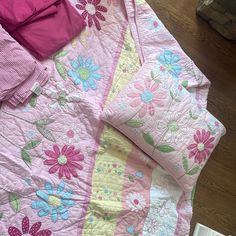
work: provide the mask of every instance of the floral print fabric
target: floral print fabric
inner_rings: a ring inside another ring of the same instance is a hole
[[[42,224],[41,222],[37,222],[30,226],[30,222],[28,217],[26,216],[22,219],[22,223],[21,230],[13,226],[11,226],[8,228],[8,232],[10,236],[20,236],[24,235],[37,236],[49,236],[52,234],[51,231],[46,229],[42,230],[40,229]]]
[[[99,81],[101,79],[101,75],[99,72],[100,66],[93,63],[92,59],[90,58],[87,59],[80,56],[78,58],[71,62],[71,65],[73,69],[68,71],[68,75],[72,78],[75,85],[79,85],[82,84],[83,90],[87,92],[89,89],[96,90],[97,88],[96,80],[97,81]]]
[[[97,30],[101,30],[101,26],[100,21],[105,21],[106,19],[103,14],[107,12],[108,11],[106,7],[102,5],[100,5],[101,1],[102,0],[80,0],[78,2],[80,3],[76,4],[76,6],[78,9],[82,11],[82,16],[83,18],[88,20],[88,26],[91,27],[92,27],[93,23],[95,25]]]
[[[58,171],[59,175],[58,173],[60,180],[64,175],[67,179],[71,179],[71,175],[74,177],[78,177],[77,171],[75,170],[83,170],[83,166],[79,163],[84,160],[84,156],[80,153],[80,150],[76,150],[74,146],[69,146],[64,145],[62,149],[60,150],[57,144],[53,146],[53,151],[49,150],[46,150],[45,153],[50,159],[45,160],[44,163],[46,165],[52,166],[49,170],[49,174],[53,174]],[[72,135],[71,131],[68,135]]]
[[[211,136],[211,132],[203,129],[204,130],[197,130],[193,137],[194,137],[194,139],[195,143],[191,144],[186,148],[191,151],[189,153],[189,158],[190,158],[194,157],[194,161],[197,163],[201,164],[202,162],[206,160],[210,153],[212,148],[214,147],[213,141],[215,140],[215,137]]]
[[[37,198],[40,200],[32,202],[31,207],[33,209],[38,209],[38,216],[40,217],[44,217],[48,215],[52,216],[51,217],[51,221],[55,223],[56,222],[60,219],[64,220],[68,220],[69,218],[69,208],[75,205],[75,203],[73,199],[72,201],[73,192],[69,190],[65,190],[65,184],[62,180],[55,190],[52,184],[48,182],[45,183],[45,190],[37,190],[36,193]]]
[[[87,27],[81,34],[44,64],[51,76],[41,95],[32,97],[27,106],[12,110],[3,105],[0,110],[0,159],[0,187],[0,235],[9,235],[8,228],[12,234],[29,234],[34,232],[31,228],[36,229],[35,234],[46,233],[59,236],[69,235],[73,236],[92,235],[137,235],[160,236],[187,235],[190,227],[192,194],[183,192],[174,179],[158,163],[150,158],[151,154],[161,156],[163,161],[173,163],[173,169],[167,171],[176,173],[180,179],[179,183],[185,184],[186,177],[195,180],[208,158],[208,151],[212,152],[219,139],[219,134],[222,130],[222,125],[212,116],[203,116],[200,107],[204,108],[207,88],[209,84],[201,73],[183,52],[148,6],[144,0],[135,0],[115,1],[111,0],[89,1],[70,0],[74,5],[78,4],[77,11],[86,17]],[[122,113],[116,124],[119,129],[124,127],[127,131],[132,132],[134,139],[141,139],[150,152],[148,156],[119,132],[101,120],[102,111],[130,81],[134,81],[117,105]],[[142,78],[143,66],[140,71],[140,80],[134,80],[142,62],[154,62]],[[22,231],[22,220],[26,215],[29,219],[29,224]],[[202,137],[204,130],[211,133],[208,139]],[[185,100],[187,92],[191,92],[192,99]],[[105,21],[98,18],[98,11],[105,17]],[[200,118],[203,125],[207,122],[208,126],[200,126]],[[197,142],[194,138],[195,134],[200,137]],[[134,20],[139,23],[132,28]],[[195,104],[190,110],[188,104]],[[198,163],[201,156],[202,162]],[[182,150],[176,149],[181,146]],[[211,142],[212,137],[216,138]]]
[[[148,113],[152,117],[155,113],[155,107],[158,106],[162,106],[163,104],[163,99],[165,98],[165,94],[158,90],[159,86],[158,84],[154,83],[153,84],[151,80],[148,80],[144,81],[144,86],[138,83],[133,85],[137,91],[136,93],[136,91],[127,95],[134,100],[130,103],[130,106],[135,107],[141,106],[141,108],[139,112],[139,117],[142,118]]]
[[[164,66],[160,69],[168,71],[172,76],[177,78],[180,74],[182,69],[181,65],[178,64],[178,63],[180,60],[180,56],[178,54],[174,54],[173,52],[169,50],[165,50],[163,54],[162,54],[158,57],[158,61]]]
[[[205,110],[200,110],[197,116],[192,116],[192,110],[198,109],[192,101],[191,95],[187,92],[183,86],[168,76],[163,76],[155,75],[155,62],[147,62],[130,82],[127,86],[105,110],[102,118],[118,129],[126,135],[150,156],[164,167],[177,181],[184,191],[191,192],[196,183],[200,172],[220,138],[224,134],[225,130],[223,126],[219,122],[215,123],[220,127],[217,132],[212,132],[213,129],[209,129],[209,121],[212,116]],[[168,71],[170,75],[177,77],[182,69],[178,64],[180,57],[166,49],[162,54],[158,57]],[[126,105],[127,109],[120,109],[120,103]],[[181,90],[177,97],[174,95],[176,90]]]

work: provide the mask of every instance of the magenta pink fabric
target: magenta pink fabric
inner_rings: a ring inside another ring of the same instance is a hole
[[[6,101],[10,105],[15,108],[19,103],[24,103],[31,97],[32,93],[31,89],[33,85],[37,82],[39,86],[43,86],[47,82],[48,78],[48,74],[45,68],[39,63],[20,45],[0,26],[0,89],[0,102]]]
[[[20,0],[22,1],[14,0],[1,0],[0,17],[0,23],[16,40],[30,51],[37,59],[42,60],[46,59],[63,47],[73,38],[82,31],[86,24],[84,20],[70,3],[66,0]]]

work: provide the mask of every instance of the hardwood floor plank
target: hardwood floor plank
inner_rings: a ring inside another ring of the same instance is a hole
[[[199,179],[196,192],[193,212],[194,212],[191,224],[191,235],[197,221],[213,228],[226,235],[236,235],[236,44],[225,39],[211,28],[208,24],[196,15],[196,10],[197,0],[157,0],[147,0],[147,1],[170,32],[177,40],[183,49],[207,77],[212,83],[209,94],[208,101],[208,110],[221,121],[226,127],[227,133],[221,140],[202,172]]]

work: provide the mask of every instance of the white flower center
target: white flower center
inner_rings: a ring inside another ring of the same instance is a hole
[[[96,9],[94,5],[90,3],[87,3],[85,7],[86,11],[91,15],[94,15],[96,13]]]
[[[31,234],[25,233],[27,234],[23,234],[23,236],[31,236]]]
[[[203,151],[205,149],[205,145],[203,143],[199,143],[197,146],[197,148],[199,151]]]
[[[58,157],[58,163],[61,165],[65,165],[67,162],[67,157],[63,155],[62,155]]]

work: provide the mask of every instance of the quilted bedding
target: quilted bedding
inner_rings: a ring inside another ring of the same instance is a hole
[[[109,103],[128,82],[149,57],[162,58],[157,61],[157,69],[160,73],[169,73],[176,80],[188,89],[199,108],[206,107],[206,100],[209,82],[185,54],[148,5],[143,0],[107,1],[93,0],[70,1],[86,19],[88,26],[82,34],[49,60],[44,62],[50,72],[50,80],[43,88],[42,95],[32,98],[26,106],[22,106],[14,110],[3,104],[0,111],[0,235],[16,236],[21,235],[55,235],[59,236],[78,235],[149,235],[157,236],[188,235],[192,213],[192,200],[194,193],[184,193],[172,177],[164,170],[120,133],[100,120],[100,116],[104,107]]]

